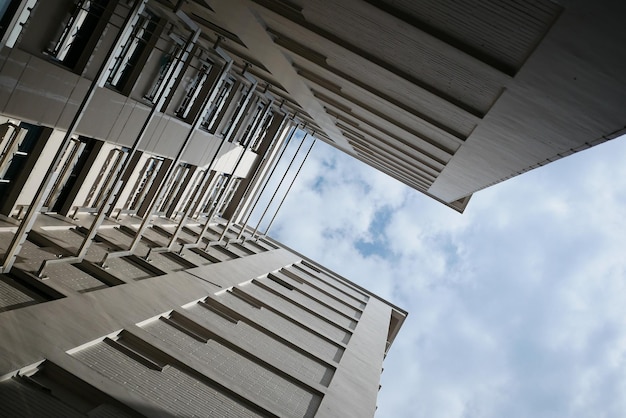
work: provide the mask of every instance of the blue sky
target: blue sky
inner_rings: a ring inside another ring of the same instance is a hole
[[[626,138],[622,137],[517,177],[475,194],[463,215],[457,213],[323,143],[317,143],[269,233],[273,237],[409,311],[409,315],[386,360],[376,417],[472,418],[477,417],[626,417],[626,224]]]

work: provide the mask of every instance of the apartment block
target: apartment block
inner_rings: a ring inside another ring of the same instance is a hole
[[[271,179],[279,175],[288,145],[299,140],[301,153],[308,155],[306,138],[324,141],[461,213],[477,190],[619,136],[626,125],[626,33],[621,28],[626,4],[611,0],[588,2],[537,0],[530,1],[242,0],[8,0],[0,3],[0,328],[0,416],[370,416],[374,414],[382,362],[407,313],[266,236],[268,232],[248,223],[262,195]]]
[[[173,253],[162,254],[151,262],[132,256],[121,258],[104,269],[87,260],[79,264],[51,265],[45,280],[37,277],[22,263],[11,273],[0,276],[0,406],[2,416],[116,417],[123,416],[169,417],[178,416],[279,416],[283,417],[334,416],[373,416],[383,360],[407,313],[330,271],[266,238],[240,244],[218,245],[177,258]],[[71,242],[70,236],[81,237],[75,229],[48,229],[37,244],[29,243],[25,250],[29,263],[56,247],[40,245],[46,234],[59,244]],[[124,239],[124,232],[112,227],[103,237]],[[192,225],[185,234],[201,229]],[[163,232],[170,228],[162,223]]]
[[[244,161],[227,186],[235,188],[270,144],[260,144],[263,130],[285,128],[281,123],[296,123],[316,137],[461,212],[475,191],[620,135],[626,125],[621,110],[626,102],[624,36],[619,19],[626,11],[623,2],[608,0],[590,3],[542,0],[524,2],[508,1],[426,2],[286,0],[182,1],[114,1],[5,1],[2,30],[0,114],[24,129],[49,128],[72,132],[78,142],[101,141],[103,154],[116,148],[134,156],[132,163],[143,167],[148,159],[165,171],[171,159],[182,178],[202,175],[195,167],[212,166],[209,177],[229,172],[240,154]],[[28,140],[24,152],[51,152],[62,140],[53,135],[49,141]],[[9,215],[31,200],[27,192],[17,197],[13,191],[1,211]],[[125,186],[113,204],[115,210],[139,210],[140,202],[127,202],[129,188]],[[54,202],[62,212],[94,204],[77,191],[78,201]],[[78,110],[81,119],[72,124]]]
[[[81,0],[5,1],[0,26],[0,151],[0,414],[4,416],[221,416],[373,416],[383,362],[407,313],[266,236],[266,231],[245,225],[260,195],[275,172],[288,144],[322,132],[301,107],[257,72],[256,63],[232,51],[224,29],[207,30],[184,2]]]

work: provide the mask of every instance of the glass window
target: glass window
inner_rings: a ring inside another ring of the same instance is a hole
[[[46,52],[52,56],[57,60],[68,67],[73,68],[77,65],[80,58],[107,6],[109,0],[80,0],[64,26],[60,36],[52,48]]]
[[[158,73],[151,87],[144,97],[144,98],[153,103],[161,96],[168,87],[166,81],[169,79],[173,79],[174,73],[178,66],[178,60],[180,60],[183,53],[184,44],[183,40],[171,34],[173,41],[170,50],[161,56]]]
[[[198,98],[203,87],[208,78],[208,75],[212,67],[211,63],[202,60],[200,64],[201,64],[196,73],[187,87],[182,101],[176,112],[176,115],[183,119],[188,118],[192,107]]]
[[[240,184],[242,179],[241,178],[237,178],[232,181],[232,182],[222,202],[223,202],[216,214],[217,216],[221,216],[231,202],[231,201],[234,196],[237,189]]]
[[[257,150],[268,129],[274,118],[274,112],[270,109],[265,115],[257,130],[254,134],[252,138],[253,142],[250,148],[255,151]]]
[[[18,126],[12,123],[2,124],[4,135],[0,141],[2,148],[0,156],[0,202],[6,198],[6,195],[12,187],[12,183],[20,173],[25,165],[29,155],[33,150],[42,132],[43,128],[38,126],[22,123]]]
[[[142,204],[148,192],[155,180],[163,162],[163,158],[159,157],[150,157],[145,163],[141,170],[133,188],[131,195],[123,209],[134,211],[138,210]]]
[[[217,204],[217,200],[222,193],[226,185],[227,181],[231,176],[227,174],[221,174],[217,176],[217,177],[209,192],[204,204],[202,206],[201,213],[209,213],[212,207]]]
[[[132,27],[131,33],[122,46],[115,60],[106,83],[118,90],[124,89],[129,81],[132,71],[136,66],[140,64],[140,58],[147,46],[149,41],[156,31],[159,17],[145,9],[137,18]]]
[[[202,122],[200,126],[210,132],[214,132],[219,121],[219,116],[223,109],[228,97],[231,92],[235,82],[233,78],[228,78],[221,83],[219,90],[214,100],[208,107]]]
[[[265,120],[267,115],[268,103],[264,102],[261,98],[258,98],[251,116],[248,120],[248,123],[240,140],[241,145],[245,147],[254,139],[255,144],[257,141],[255,140]]]
[[[237,120],[239,114],[242,110],[246,101],[247,96],[248,92],[248,88],[244,85],[241,89],[240,97],[236,107],[233,112],[232,112],[228,121],[222,130],[221,134],[226,135]]]

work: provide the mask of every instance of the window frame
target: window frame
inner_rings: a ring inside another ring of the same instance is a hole
[[[210,81],[212,72],[216,69],[216,65],[209,57],[205,56],[200,59],[200,60],[193,76],[185,88],[185,92],[180,102],[175,111],[175,115],[181,119],[189,122],[194,116],[193,108],[202,97],[209,93],[206,83]]]
[[[132,29],[121,44],[117,51],[114,52],[115,59],[109,69],[105,85],[121,93],[126,95],[130,94],[145,64],[163,29],[162,20],[160,16],[145,6],[133,19]]]
[[[144,94],[143,98],[154,105],[156,105],[159,98],[168,94],[171,89],[175,79],[180,71],[182,62],[181,60],[185,52],[185,42],[178,34],[170,33],[169,37],[171,41],[169,52],[162,54],[160,58],[161,63],[158,71],[148,91]],[[169,78],[170,82],[166,83]]]
[[[82,73],[87,64],[98,41],[107,25],[118,2],[107,0],[77,0],[73,10],[67,17],[62,30],[51,43],[52,46],[42,52],[47,55],[55,62],[78,74]],[[75,42],[82,38],[81,43]],[[91,19],[87,19],[91,15]]]

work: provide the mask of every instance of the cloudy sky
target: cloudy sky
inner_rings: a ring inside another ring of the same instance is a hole
[[[318,141],[270,231],[271,236],[409,311],[409,315],[385,363],[377,417],[498,417],[626,417],[626,207],[626,140],[625,136],[476,193],[461,215]]]

